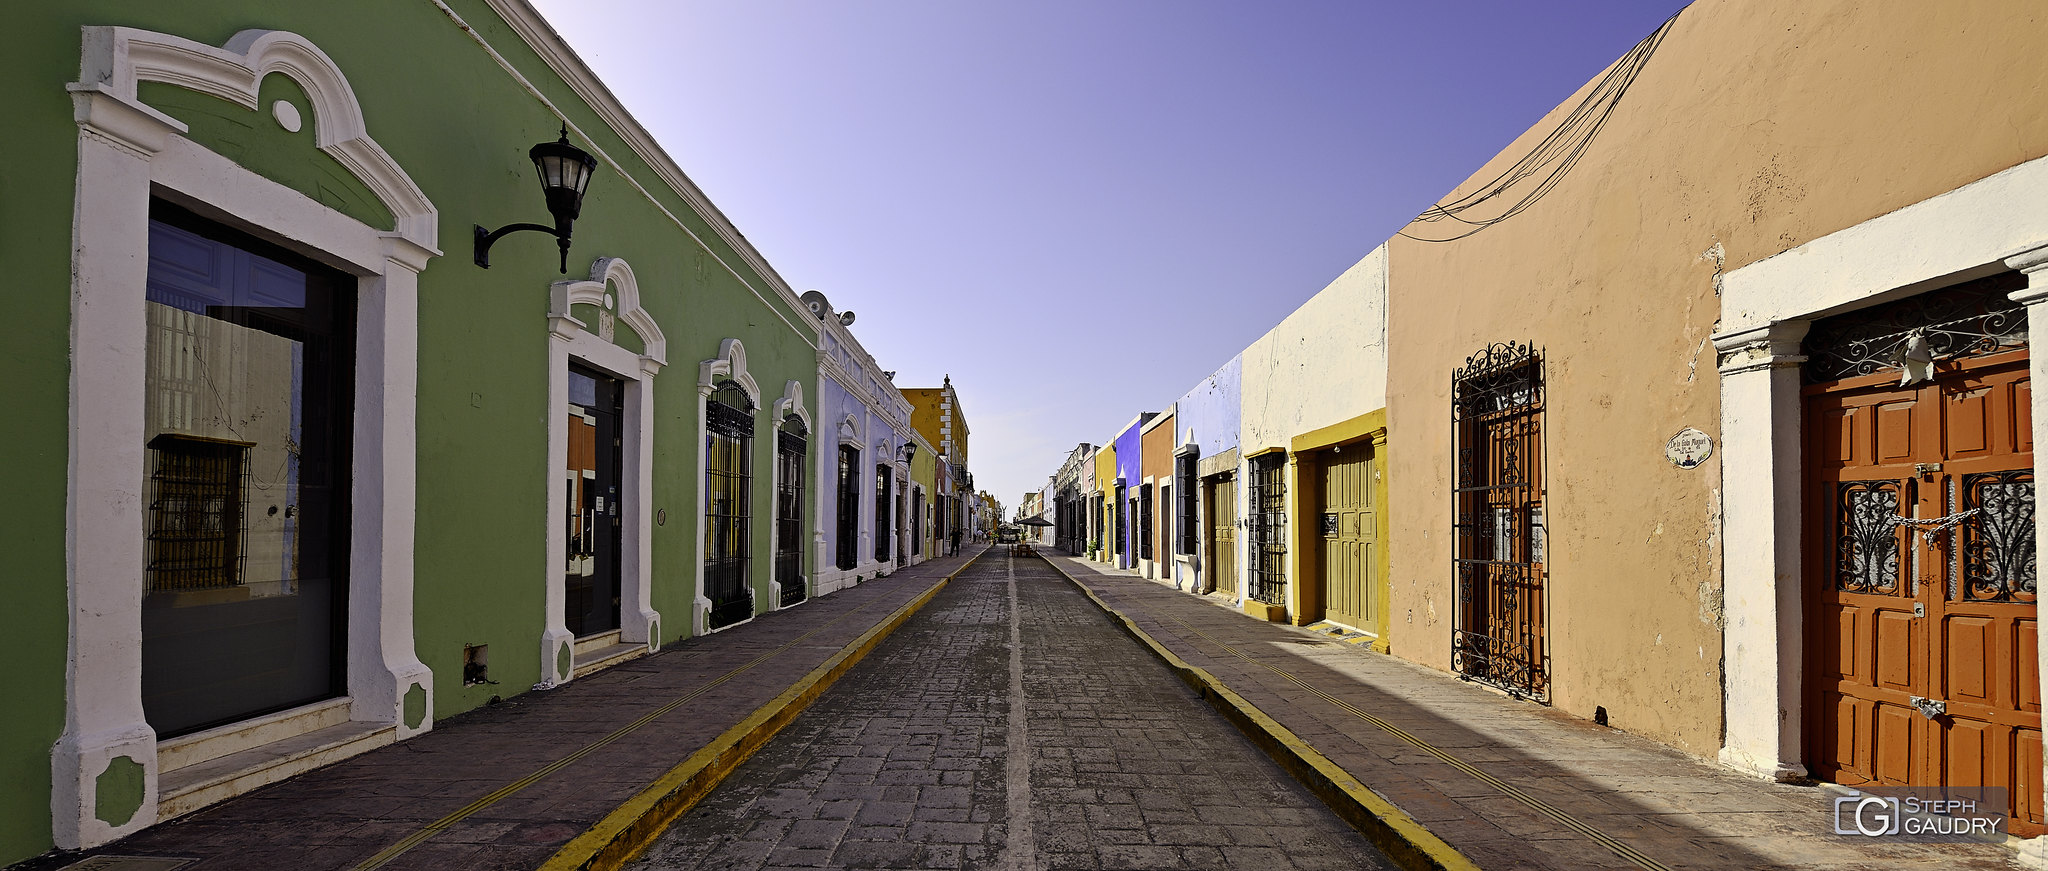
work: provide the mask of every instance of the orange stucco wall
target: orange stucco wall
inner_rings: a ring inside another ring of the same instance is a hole
[[[1462,241],[1436,245],[1397,237],[1390,242],[1388,406],[1391,439],[1391,643],[1396,656],[1447,669],[1453,611],[1450,380],[1467,356],[1494,342],[1532,342],[1545,351],[1549,628],[1554,704],[1580,717],[1606,707],[1613,724],[1706,755],[1717,750],[1721,732],[1720,564],[1725,544],[1718,538],[1719,457],[1690,472],[1666,462],[1664,443],[1685,426],[1719,436],[1718,380],[1711,336],[1720,313],[1715,276],[2048,153],[2047,7],[2018,0],[1808,0],[1699,0],[1682,15],[1578,166],[1533,209]],[[1491,180],[1544,136],[1582,95],[1574,95],[1446,199]],[[1440,226],[1417,224],[1408,233],[1442,236]]]

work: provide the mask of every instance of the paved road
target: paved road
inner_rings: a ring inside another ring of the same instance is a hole
[[[955,581],[653,845],[634,869],[924,868],[1055,869],[1165,868],[1318,869],[1392,868],[1386,858],[1285,775],[1044,562],[989,553]]]

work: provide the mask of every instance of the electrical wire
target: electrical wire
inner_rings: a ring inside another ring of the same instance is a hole
[[[1446,238],[1428,238],[1400,230],[1398,235],[1421,242],[1443,243],[1460,240],[1524,212],[1553,189],[1586,153],[1676,20],[1675,13],[1609,68],[1571,112],[1528,153],[1490,181],[1462,197],[1433,205],[1419,215],[1411,225],[1450,222],[1470,228]],[[1542,176],[1517,200],[1490,217],[1466,217],[1466,213],[1501,198],[1538,175]]]

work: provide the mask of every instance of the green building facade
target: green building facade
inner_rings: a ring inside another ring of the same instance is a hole
[[[273,780],[430,729],[433,721],[774,609],[778,474],[818,464],[777,459],[810,432],[819,329],[795,295],[522,0],[419,0],[319,6],[230,0],[173,4],[31,3],[10,14],[17,49],[0,58],[12,123],[0,203],[14,330],[0,356],[10,367],[0,431],[15,461],[0,465],[15,691],[0,733],[0,862],[107,841]],[[562,138],[596,159],[566,257],[547,233],[509,233],[476,265],[474,227],[551,222],[528,148]],[[811,575],[815,535],[797,546]]]

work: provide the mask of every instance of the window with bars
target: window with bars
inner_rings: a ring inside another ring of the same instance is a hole
[[[1153,516],[1154,512],[1153,485],[1145,484],[1140,486],[1137,510],[1138,520],[1139,558],[1146,560],[1154,559],[1154,529]]]
[[[1496,344],[1474,355],[1453,375],[1452,408],[1457,451],[1454,499],[1454,580],[1459,598],[1454,618],[1452,654],[1454,670],[1468,678],[1497,686],[1521,697],[1548,700],[1543,452],[1544,383],[1541,353],[1528,344]]]
[[[804,483],[807,448],[806,433],[799,418],[787,418],[778,436],[777,539],[775,574],[779,590],[780,605],[787,606],[803,601],[807,595],[802,556],[804,516]]]
[[[749,584],[750,450],[754,426],[751,401],[738,386],[728,383],[706,401],[706,445],[707,449],[705,515],[705,594],[711,603],[710,626],[715,629],[742,621],[753,615],[753,595]]]
[[[860,451],[851,445],[841,445],[839,452],[839,466],[837,480],[835,563],[840,570],[852,570],[857,564],[858,515],[860,504]]]
[[[243,540],[243,510],[248,472],[248,444],[165,433],[149,442],[150,488],[147,574],[150,593],[231,588],[242,584]]]
[[[1275,605],[1285,605],[1287,538],[1285,457],[1283,453],[1275,452],[1253,458],[1251,471],[1252,547],[1248,595],[1255,600]]]
[[[1130,555],[1127,538],[1129,503],[1126,497],[1126,486],[1120,483],[1115,487],[1116,502],[1113,508],[1115,527],[1115,542],[1118,561],[1127,561]]]
[[[1197,491],[1195,484],[1196,454],[1189,453],[1176,457],[1176,484],[1178,521],[1176,528],[1178,546],[1175,552],[1186,555],[1196,554],[1199,537],[1199,517]]]
[[[893,488],[893,471],[888,465],[877,465],[876,470],[875,509],[874,524],[874,558],[880,562],[886,562],[891,560],[891,499]]]

